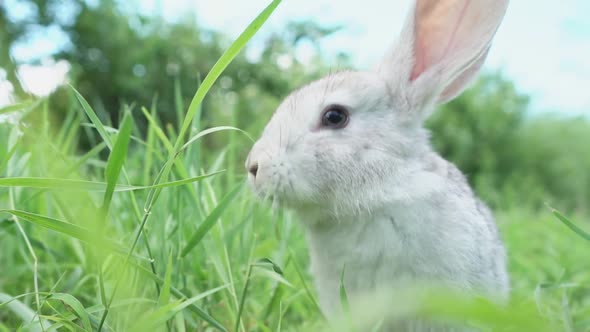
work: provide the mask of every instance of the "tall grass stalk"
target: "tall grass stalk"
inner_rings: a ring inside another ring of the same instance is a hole
[[[167,180],[170,172],[183,144],[185,136],[204,98],[217,79],[225,69],[238,54],[246,44],[256,33],[262,26],[279,4],[281,0],[275,0],[260,13],[220,58],[205,78],[195,94],[190,104],[181,126],[177,139],[167,161],[159,175],[155,180],[154,185]],[[142,220],[124,263],[125,265],[133,253],[150,215],[154,205],[159,197],[161,190],[157,188],[152,190],[148,196],[149,200],[147,201],[144,214]],[[112,292],[99,326],[99,331],[106,318],[110,306],[120,284],[118,280]],[[226,330],[222,326],[203,313],[203,316],[219,329]]]

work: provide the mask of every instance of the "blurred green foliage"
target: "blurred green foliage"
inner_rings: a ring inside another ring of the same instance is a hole
[[[56,25],[68,36],[69,44],[51,56],[56,60],[67,60],[71,67],[70,81],[89,101],[103,119],[117,123],[122,105],[150,106],[155,101],[162,122],[176,125],[175,102],[178,94],[184,105],[188,104],[200,77],[204,77],[229,44],[229,40],[219,33],[200,28],[192,18],[184,18],[178,22],[168,22],[159,17],[149,17],[123,11],[115,0],[106,0],[92,6],[85,1],[72,0],[68,1],[38,0],[25,2],[34,7],[37,14],[23,20],[10,21],[8,4],[0,3],[1,49],[7,52],[15,43],[25,42],[31,33]],[[259,60],[251,61],[243,54],[234,60],[204,104],[204,120],[214,122],[220,118],[225,119],[235,113],[237,122],[243,129],[258,130],[278,102],[294,87],[317,77],[322,65],[318,59],[314,65],[305,67],[294,58],[294,47],[299,43],[307,40],[317,45],[320,38],[335,31],[310,23],[291,23],[286,30],[274,32],[266,41]],[[52,109],[65,110],[71,101],[68,89],[64,87],[52,96]],[[65,21],[50,13],[65,6],[75,13],[72,20]],[[6,56],[1,64],[9,73],[13,73],[19,62]],[[14,86],[23,89],[14,75],[9,75]],[[279,57],[289,62],[289,66],[278,66]],[[179,87],[181,91],[175,91],[175,86]]]
[[[590,204],[590,151],[587,144],[590,140],[590,124],[586,118],[570,118],[553,115],[534,115],[529,112],[528,97],[518,92],[513,83],[499,73],[492,73],[483,76],[469,89],[458,98],[443,106],[430,120],[429,125],[433,132],[433,144],[442,155],[455,163],[468,177],[478,193],[489,203],[499,209],[524,208],[541,209],[547,203],[565,210],[588,213]]]

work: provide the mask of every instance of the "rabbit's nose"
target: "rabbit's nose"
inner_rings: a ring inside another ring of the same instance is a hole
[[[256,162],[250,162],[248,166],[247,165],[248,171],[249,173],[256,177],[258,170],[258,163]]]
[[[255,179],[257,175],[258,174],[259,166],[258,158],[256,158],[255,153],[251,151],[246,160],[245,167],[248,173],[252,175]]]

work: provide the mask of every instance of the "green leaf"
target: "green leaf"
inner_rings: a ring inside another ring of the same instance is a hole
[[[262,266],[265,264],[270,264],[274,272],[275,272],[280,275],[283,275],[283,272],[281,268],[270,259],[268,258],[260,258],[256,263],[257,266]]]
[[[111,139],[104,126],[92,108],[83,96],[72,86],[70,86],[74,92],[76,97],[82,106],[82,107],[92,123],[94,124],[99,134],[110,150],[112,150],[112,143]]]
[[[71,174],[71,173],[76,171],[81,166],[85,164],[88,160],[97,155],[106,147],[106,143],[105,142],[101,142],[88,151],[83,155],[79,157],[76,161],[65,170],[63,174]]]
[[[182,310],[190,306],[196,302],[204,298],[228,287],[228,285],[224,285],[207,291],[184,301],[172,303],[159,308],[155,311],[147,314],[140,318],[135,326],[130,329],[132,331],[153,331],[164,324]]]
[[[264,269],[257,269],[254,275],[258,277],[258,276],[262,276],[269,279],[276,281],[285,285],[291,288],[295,287],[288,281],[279,274],[273,271],[268,270]],[[259,265],[255,265],[255,266],[260,267]]]
[[[1,175],[8,164],[8,163],[12,157],[13,157],[17,150],[18,146],[18,145],[16,142],[8,151],[5,155],[4,157],[6,157],[0,163],[0,173]],[[1,177],[0,180],[2,179]]]
[[[183,117],[182,117],[185,107],[183,102],[182,93],[181,83],[179,78],[177,76],[174,83],[174,103],[176,112],[177,120],[177,124],[179,128],[182,125]]]
[[[146,137],[146,144],[148,148],[148,151],[146,151],[144,167],[143,174],[143,183],[148,183],[149,181],[153,163],[153,158],[152,153],[156,152],[158,147],[155,140],[155,129],[152,124],[148,124],[147,132]],[[151,114],[152,118],[156,116],[157,108],[157,94],[152,99]]]
[[[343,266],[341,273],[339,289],[340,301],[344,312],[348,314],[349,312],[350,314],[350,308],[347,293],[345,288],[344,281],[345,266]]]
[[[228,131],[228,130],[242,132],[250,141],[254,142],[254,139],[245,131],[241,129],[235,127],[229,126],[219,126],[217,127],[209,128],[200,132],[191,138],[180,148],[179,153],[186,149],[187,147],[197,140],[209,134],[221,131]]]
[[[131,141],[133,141],[145,147],[151,152],[157,155],[159,159],[163,159],[163,158],[162,154],[151,146],[147,142],[136,136],[132,135],[131,136]],[[108,126],[105,125],[104,127],[107,132],[112,135],[116,135],[118,134],[120,130],[119,129]],[[96,127],[94,124],[90,123],[82,123],[81,125],[82,127],[93,128],[95,129]],[[106,144],[103,142],[99,143],[102,144]]]
[[[214,83],[225,69],[260,28],[281,1],[275,0],[266,7],[242,33],[238,38],[220,58],[210,71],[204,81],[199,87],[192,100],[176,140],[173,151],[171,151],[167,161],[154,183],[156,185],[163,181],[167,181],[180,148],[183,144],[185,136],[204,98]],[[124,263],[127,263],[134,251],[153,208],[161,194],[161,189],[154,189],[149,192],[146,201],[144,214],[140,225],[135,235],[127,256]],[[209,225],[203,223],[199,228],[183,252],[185,256],[200,240],[213,225],[217,218],[213,218]],[[222,213],[224,209],[218,206],[213,212]],[[104,320],[108,312],[108,306],[101,319],[101,325]],[[219,324],[214,326],[224,331],[226,330]],[[115,296],[116,288],[112,292],[112,299]]]
[[[342,311],[347,321],[348,329],[349,331],[356,332],[355,324],[352,319],[351,313],[350,306],[347,293],[345,287],[344,282],[345,268],[345,264],[342,268],[340,279],[339,292],[341,305],[343,310]]]
[[[175,160],[182,145],[187,131],[196,115],[204,98],[214,83],[229,64],[266,21],[270,15],[282,0],[275,0],[258,15],[218,60],[197,90],[191,102],[173,149],[170,154],[169,158],[163,168],[158,177],[154,183],[156,185],[162,181],[166,181],[175,162]],[[149,214],[152,208],[157,201],[161,192],[159,189],[154,189],[149,192],[146,204],[146,210],[140,226],[136,234],[129,254],[131,255],[142,233],[144,227],[147,222]]]
[[[100,243],[100,245],[121,252],[127,251],[119,245],[106,239],[97,238],[97,235],[93,232],[74,224],[69,223],[56,219],[24,211],[16,210],[0,209],[0,213],[5,212],[13,215],[21,219],[54,231],[77,239],[89,243],[96,244]]]
[[[574,223],[564,216],[558,211],[554,209],[552,209],[552,213],[564,224],[571,230],[584,239],[588,241],[590,241],[590,234],[586,232],[574,224]]]
[[[27,112],[35,108],[45,100],[43,99],[37,99],[39,100],[31,101],[25,101],[0,108],[0,115],[5,114],[24,111]]]
[[[175,331],[180,332],[186,332],[185,321],[184,315],[182,311],[175,316],[174,324],[175,322]]]
[[[24,102],[22,103],[21,103],[10,105],[0,108],[0,115],[19,111],[29,106],[30,104],[30,102]]]
[[[172,273],[172,254],[170,253],[168,257],[166,272],[165,274],[164,281],[161,292],[159,297],[159,301],[160,305],[165,305],[169,304],[170,300],[171,277]]]
[[[117,308],[139,304],[148,304],[153,305],[154,301],[143,298],[131,298],[129,299],[117,300],[113,301],[111,308]],[[64,329],[60,329],[66,325],[70,325],[78,316],[71,313],[64,313],[62,316],[63,320],[57,320],[56,319],[57,323],[52,325],[47,331],[61,331]],[[86,312],[87,312],[92,323],[97,324],[98,322],[95,317],[92,316],[92,314],[100,313],[104,311],[104,307],[102,304],[98,304],[86,308]]]
[[[220,323],[198,306],[193,303],[187,308],[195,313],[204,320],[219,330],[226,331],[226,329]],[[130,260],[130,265],[134,267],[138,271],[142,273],[146,276],[159,283],[160,284],[164,284],[164,279],[161,278],[142,266]],[[172,286],[170,286],[171,293],[178,298],[189,298],[183,292]]]
[[[218,60],[211,70],[207,75],[198,89],[190,103],[177,139],[174,150],[178,151],[190,126],[204,98],[215,82],[227,67],[239,53],[243,49],[246,44],[257,32],[267,20],[282,0],[274,0],[257,16],[231,45]]]
[[[69,294],[61,293],[52,293],[48,299],[52,299],[59,300],[63,302],[72,308],[78,318],[82,321],[82,325],[86,331],[92,331],[92,328],[90,322],[89,316],[81,302],[73,296]]]
[[[290,258],[291,256],[291,261],[296,272],[305,290],[307,296],[310,300],[315,308],[316,312],[322,315],[322,312],[318,303],[311,291],[303,274],[297,262],[296,257],[292,251],[293,250],[289,250]]]
[[[156,119],[154,119],[154,118],[145,107],[142,107],[141,109],[149,124],[151,128],[169,152],[172,152],[173,148],[172,144],[168,139],[166,135],[158,124]]]
[[[243,184],[239,184],[223,198],[215,208],[211,212],[199,226],[195,232],[190,238],[187,244],[182,251],[181,256],[184,257],[198,244],[207,233],[214,225],[219,218],[243,187]]]
[[[13,317],[20,319],[24,324],[29,323],[34,324],[36,328],[40,327],[40,324],[42,324],[44,328],[48,328],[50,324],[46,321],[42,319],[40,323],[36,312],[30,308],[24,303],[19,300],[20,296],[12,296],[4,293],[0,293],[0,307],[6,306],[8,308],[2,310],[9,310],[13,313]]]
[[[23,187],[39,189],[65,190],[72,191],[105,191],[107,187],[107,183],[103,182],[95,182],[91,181],[49,178],[39,178],[17,177],[15,178],[0,178],[0,187]],[[139,186],[119,184],[114,189],[115,192],[122,192],[160,188],[173,187],[200,181],[204,179],[224,172],[224,170],[204,175],[155,185],[145,186]]]
[[[105,172],[105,176],[107,183],[107,187],[104,196],[102,208],[105,214],[108,212],[114,191],[120,174],[127,156],[127,154],[132,128],[132,119],[130,113],[126,112],[123,118],[121,127],[115,143],[109,156]]]
[[[248,290],[252,272],[254,265],[250,264],[247,271],[246,278],[242,292],[242,296],[241,296],[238,308],[237,316],[234,327],[234,331],[238,332],[239,330],[241,319],[242,314],[247,295]]]

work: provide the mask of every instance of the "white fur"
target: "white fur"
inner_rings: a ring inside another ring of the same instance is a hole
[[[461,91],[474,75],[485,57],[493,34],[503,15],[506,1],[474,0],[466,7],[458,0],[419,0],[421,6],[431,2],[449,6],[433,11],[438,15],[454,8],[468,8],[467,14],[450,13],[448,24],[438,17],[435,25],[452,24],[459,28],[447,29],[467,40],[454,41],[451,48],[431,42],[427,48],[418,49],[414,36],[428,39],[428,31],[418,34],[415,30],[430,23],[429,10],[411,14],[398,45],[373,72],[342,72],[330,75],[293,92],[279,107],[249,155],[246,166],[258,165],[257,176],[249,175],[252,186],[256,192],[298,212],[307,229],[313,271],[322,309],[329,315],[339,311],[340,306],[338,294],[342,269],[346,266],[344,280],[348,293],[353,297],[379,288],[400,286],[408,282],[442,283],[455,289],[482,292],[505,298],[509,290],[504,248],[489,209],[475,197],[464,177],[454,166],[437,155],[430,146],[428,134],[421,122],[433,108],[433,104]],[[350,123],[342,129],[321,128],[320,113],[329,104],[345,105],[350,111]],[[436,46],[445,53],[417,69],[413,67],[420,52],[436,52]],[[489,25],[478,28],[452,21],[453,17]]]

